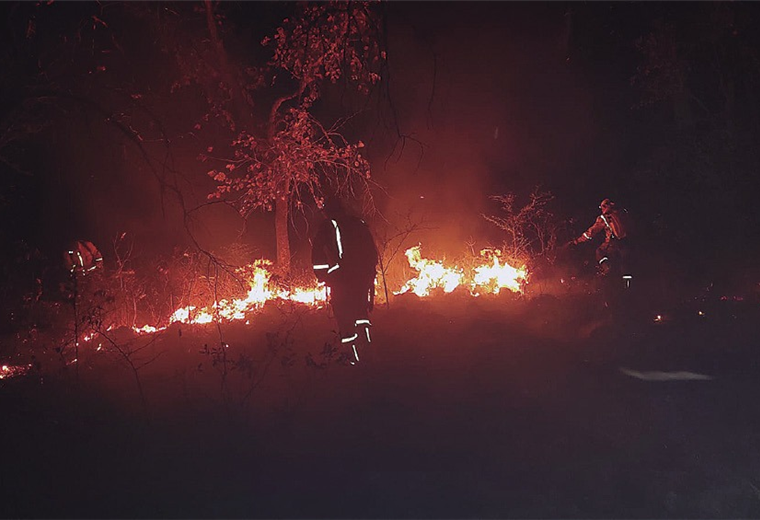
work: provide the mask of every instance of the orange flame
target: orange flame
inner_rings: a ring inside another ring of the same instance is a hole
[[[203,307],[191,305],[176,309],[164,325],[153,325],[133,326],[132,330],[138,334],[148,334],[162,331],[173,323],[196,324],[207,324],[218,320],[224,322],[244,320],[246,324],[250,323],[250,313],[261,310],[268,301],[278,300],[313,306],[323,306],[327,300],[327,289],[322,283],[312,287],[301,287],[288,290],[279,287],[272,282],[271,261],[261,259],[236,271],[248,284],[247,296],[241,298],[223,299]],[[527,270],[525,266],[516,268],[501,260],[501,251],[494,249],[485,249],[480,252],[482,264],[466,269],[457,266],[447,267],[441,262],[423,258],[420,251],[422,246],[418,245],[405,251],[410,266],[418,272],[417,276],[405,282],[396,295],[411,292],[421,297],[429,296],[432,290],[439,288],[449,294],[459,287],[466,287],[473,296],[484,294],[497,294],[504,288],[514,292],[521,292],[527,280]]]
[[[523,266],[519,268],[514,267],[505,262],[503,265],[500,263],[501,251],[497,249],[485,249],[480,252],[481,256],[487,259],[490,257],[492,261],[490,265],[482,265],[474,268],[474,273],[471,292],[474,296],[481,294],[475,290],[479,287],[487,293],[499,294],[500,290],[504,288],[508,289],[514,292],[522,292],[524,285],[527,281],[527,268]]]
[[[464,277],[464,272],[458,268],[445,268],[442,263],[422,258],[420,250],[420,245],[408,249],[405,253],[409,262],[409,265],[419,273],[417,277],[411,279],[405,283],[399,291],[393,294],[402,294],[410,291],[421,297],[430,295],[431,289],[442,288],[445,293],[450,293],[463,283]]]
[[[406,282],[399,291],[393,294],[402,294],[410,291],[421,297],[428,296],[433,289],[441,288],[446,293],[450,293],[460,286],[467,286],[474,297],[484,293],[498,294],[503,287],[514,292],[522,292],[524,284],[527,283],[527,267],[515,268],[505,262],[501,263],[502,252],[497,249],[484,249],[479,253],[486,263],[467,270],[460,267],[446,267],[440,262],[422,258],[419,245],[406,250],[406,254],[410,266],[418,272],[417,276]]]
[[[262,259],[236,270],[236,274],[242,276],[248,284],[248,291],[245,297],[234,299],[223,299],[209,306],[201,308],[191,305],[175,310],[168,321],[168,325],[158,327],[147,325],[140,327],[132,327],[133,331],[139,334],[154,333],[165,329],[173,323],[198,324],[204,324],[211,323],[218,319],[222,321],[238,321],[247,319],[247,314],[261,309],[268,302],[276,299],[314,306],[323,305],[327,299],[326,288],[322,285],[310,288],[297,288],[291,291],[276,287],[271,282],[272,274],[270,270],[272,265],[270,261]]]

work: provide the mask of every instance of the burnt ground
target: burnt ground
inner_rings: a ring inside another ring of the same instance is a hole
[[[173,327],[153,339],[114,335],[124,350],[148,346],[132,355],[136,364],[162,354],[138,372],[146,403],[141,402],[134,373],[114,355],[82,347],[78,372],[46,360],[40,374],[3,381],[0,388],[2,460],[0,508],[3,517],[202,518],[506,518],[757,517],[760,513],[760,414],[755,398],[760,394],[758,335],[760,304],[746,299],[683,300],[669,305],[641,298],[616,313],[602,308],[597,295],[569,294],[518,299],[510,296],[476,299],[452,295],[421,302],[412,296],[395,298],[390,309],[375,310],[373,351],[362,367],[340,366],[323,346],[331,337],[328,313],[268,307],[248,325],[228,325],[222,330],[229,370],[223,377],[218,331],[212,327]],[[688,371],[712,377],[700,380],[644,381],[622,371]]]

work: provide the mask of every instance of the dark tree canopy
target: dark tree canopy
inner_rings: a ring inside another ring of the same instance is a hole
[[[58,238],[70,234],[102,235],[95,239],[109,241],[116,230],[139,230],[163,246],[167,235],[191,242],[201,236],[205,212],[240,212],[263,243],[260,248],[286,265],[291,253],[297,210],[308,209],[326,188],[367,196],[377,181],[389,189],[381,195],[383,209],[404,203],[434,214],[462,199],[460,211],[483,212],[490,196],[517,190],[525,201],[536,184],[553,194],[560,214],[585,219],[604,195],[622,200],[638,214],[654,247],[704,262],[704,271],[728,256],[740,257],[760,228],[753,198],[758,160],[758,9],[754,3],[481,3],[337,2],[197,2],[7,2],[0,4],[4,22],[0,111],[0,205],[8,223],[2,238],[31,240],[55,249]],[[236,241],[245,225],[221,226],[218,240]],[[437,198],[417,196],[433,190]],[[703,243],[721,245],[703,251]]]

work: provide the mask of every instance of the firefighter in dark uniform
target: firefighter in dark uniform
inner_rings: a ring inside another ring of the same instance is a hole
[[[313,269],[317,279],[327,285],[329,292],[329,300],[338,324],[341,345],[351,365],[356,365],[360,360],[358,344],[361,341],[371,342],[369,314],[372,310],[374,304],[375,282],[378,254],[374,240],[366,223],[359,218],[347,213],[340,200],[334,197],[329,197],[324,202],[322,209],[326,218],[321,224],[313,241],[312,248]]]
[[[610,271],[610,264],[615,265],[623,279],[625,288],[630,287],[632,276],[629,269],[629,238],[630,226],[627,211],[617,209],[615,203],[606,197],[600,204],[601,213],[596,219],[593,225],[580,236],[570,243],[574,245],[583,243],[591,240],[601,232],[605,232],[605,241],[596,249],[596,259],[600,270],[603,275],[607,275]]]

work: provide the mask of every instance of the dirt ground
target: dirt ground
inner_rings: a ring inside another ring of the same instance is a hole
[[[593,518],[757,517],[760,513],[760,413],[754,399],[758,394],[758,336],[760,305],[752,300],[718,296],[669,302],[636,301],[612,311],[603,307],[597,295],[581,294],[472,298],[454,294],[423,300],[407,295],[374,312],[374,340],[357,368],[339,365],[331,352],[333,323],[328,312],[270,306],[245,325],[174,327],[152,337],[115,332],[113,338],[132,363],[99,338],[82,347],[77,367],[46,360],[37,374],[0,381],[2,464],[0,516],[28,518]]]

